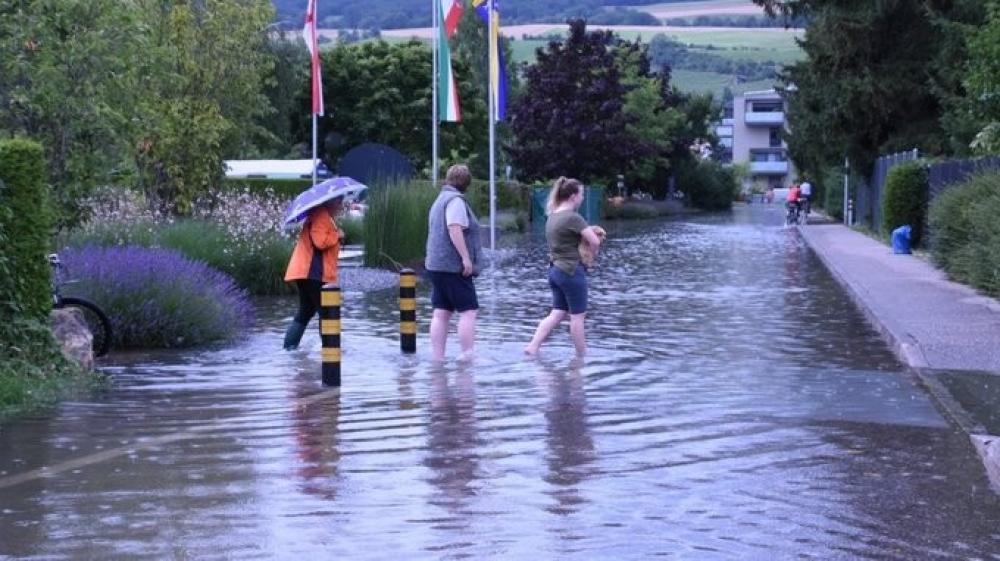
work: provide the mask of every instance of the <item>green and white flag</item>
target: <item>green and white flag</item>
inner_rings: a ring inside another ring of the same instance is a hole
[[[449,43],[448,39],[454,35],[463,10],[462,0],[437,0],[439,12],[437,21],[442,22],[437,31],[438,35],[438,58],[439,62],[438,89],[441,94],[438,98],[439,119],[443,122],[460,122],[461,118],[457,85],[452,68]]]

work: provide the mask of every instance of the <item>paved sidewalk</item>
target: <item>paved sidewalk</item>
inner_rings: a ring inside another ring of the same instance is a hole
[[[979,294],[969,287],[949,281],[944,273],[920,258],[910,255],[896,255],[885,245],[839,224],[827,223],[800,227],[799,232],[836,278],[843,284],[870,321],[886,338],[902,361],[912,367],[926,387],[959,426],[968,433],[982,460],[995,489],[1000,493],[1000,436],[1000,432],[1000,301]]]
[[[1000,374],[1000,301],[980,295],[970,288],[948,280],[942,272],[920,258],[910,255],[894,255],[890,248],[864,235],[838,224],[817,224],[799,228],[801,234],[840,282],[844,284],[872,322],[890,342],[900,359],[915,368],[988,371]]]

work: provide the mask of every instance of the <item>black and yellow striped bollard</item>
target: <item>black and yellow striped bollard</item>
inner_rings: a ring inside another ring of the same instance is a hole
[[[410,269],[404,269],[400,271],[399,294],[400,326],[400,346],[403,353],[412,354],[416,352],[416,335],[417,331],[416,318],[416,273]]]
[[[320,329],[322,345],[322,383],[326,386],[341,386],[341,314],[342,294],[339,286],[332,284],[327,284],[322,287],[320,315]]]

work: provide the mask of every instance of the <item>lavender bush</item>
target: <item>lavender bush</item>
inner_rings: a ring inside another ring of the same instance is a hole
[[[136,246],[108,247],[90,247],[65,249],[60,255],[66,266],[67,277],[80,282],[64,286],[64,294],[78,294],[94,301],[106,311],[112,321],[116,347],[183,347],[239,337],[253,324],[254,314],[246,291],[238,287],[231,277],[200,262],[189,259],[177,251]]]

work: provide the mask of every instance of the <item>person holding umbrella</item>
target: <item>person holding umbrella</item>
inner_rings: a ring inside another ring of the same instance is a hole
[[[292,350],[297,348],[309,322],[320,308],[321,289],[324,284],[338,282],[338,261],[340,248],[344,234],[337,226],[334,217],[342,210],[345,197],[365,190],[365,186],[347,177],[337,177],[319,184],[302,193],[290,205],[285,218],[286,225],[305,220],[292,254],[284,278],[285,282],[295,282],[299,296],[299,308],[286,330],[283,346],[285,350]]]

